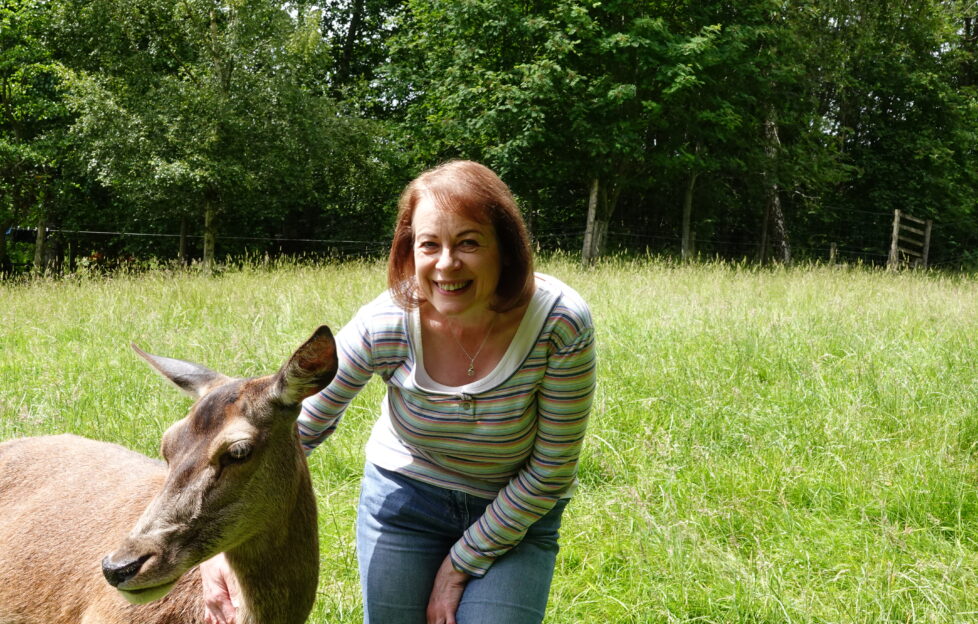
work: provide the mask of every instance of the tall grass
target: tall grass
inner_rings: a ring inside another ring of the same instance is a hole
[[[581,486],[565,517],[562,544],[547,623],[740,622],[964,622],[978,620],[978,358],[978,283],[969,278],[826,267],[762,270],[727,264],[678,266],[651,261],[611,260],[585,271],[569,260],[554,257],[540,267],[577,288],[592,305],[599,332],[599,389],[580,472]],[[338,328],[383,288],[383,266],[371,262],[318,266],[244,267],[210,279],[188,274],[150,273],[141,276],[0,285],[0,438],[66,431],[117,442],[153,455],[164,427],[184,413],[189,403],[134,357],[126,345],[131,341],[152,352],[198,361],[233,375],[270,373],[320,322]],[[359,623],[361,614],[353,541],[353,520],[362,450],[384,389],[375,380],[352,405],[338,433],[310,458],[321,511],[321,588],[312,622]]]

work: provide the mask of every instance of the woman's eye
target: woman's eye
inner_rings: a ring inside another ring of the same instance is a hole
[[[471,239],[467,239],[460,242],[460,247],[464,249],[473,249],[478,247],[479,245],[478,241]]]

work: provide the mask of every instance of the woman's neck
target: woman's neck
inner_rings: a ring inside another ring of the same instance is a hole
[[[497,324],[506,313],[499,313],[488,308],[476,311],[470,311],[462,315],[444,315],[433,306],[427,303],[423,303],[420,309],[421,318],[426,326],[437,331],[446,332],[458,339],[477,335],[482,336],[493,325]]]

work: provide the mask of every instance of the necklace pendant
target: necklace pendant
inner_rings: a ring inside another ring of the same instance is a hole
[[[479,356],[489,337],[498,315],[494,315],[492,320],[481,343],[476,351],[474,355],[469,354],[462,343],[456,335],[451,335],[461,350],[470,361],[470,364],[466,371],[468,377],[475,377],[475,369],[474,365],[476,360]]]

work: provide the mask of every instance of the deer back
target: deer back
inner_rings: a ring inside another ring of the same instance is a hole
[[[13,440],[0,445],[0,623],[78,623],[131,624],[137,622],[203,624],[199,575],[188,573],[170,595],[156,603],[139,606],[129,604],[103,578],[100,566],[101,558],[123,540],[166,477],[164,464],[116,445],[68,435]]]

